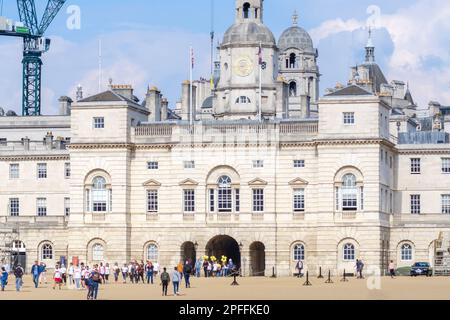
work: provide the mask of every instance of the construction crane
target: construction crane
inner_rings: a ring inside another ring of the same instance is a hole
[[[41,84],[42,54],[46,52],[50,49],[50,39],[43,37],[45,32],[64,4],[67,0],[48,0],[47,5],[39,24],[37,19],[35,0],[17,0],[20,22],[13,22],[4,18],[0,17],[0,36],[23,37],[23,69],[22,116],[37,116],[41,115]]]

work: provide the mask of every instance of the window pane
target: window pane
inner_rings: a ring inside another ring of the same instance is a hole
[[[14,217],[15,217],[19,216],[19,210],[20,208],[19,203],[19,199],[17,198],[13,198],[9,199],[9,207],[10,215]]]
[[[412,159],[411,160],[411,174],[420,174],[421,172],[421,159],[419,158],[414,158]]]
[[[230,177],[227,176],[223,176],[219,178],[218,183],[218,208],[219,212],[231,212],[232,210],[232,191],[231,184],[232,182]]]
[[[158,260],[158,247],[154,244],[150,244],[147,248],[147,260],[148,260],[153,263],[157,262]]]
[[[11,164],[10,167],[10,175],[9,173],[10,179],[19,179],[19,164]]]
[[[47,177],[47,164],[43,163],[37,165],[37,173],[38,179],[46,179]]]
[[[403,244],[401,248],[401,260],[404,261],[412,261],[412,246],[408,244]]]
[[[184,190],[184,211],[187,212],[195,212],[195,191],[193,190]]]
[[[156,190],[150,190],[148,191],[147,192],[147,211],[150,212],[158,212],[158,191]]]
[[[43,217],[47,215],[47,211],[46,200],[45,198],[38,198],[37,201],[37,214],[39,217]]]
[[[411,214],[420,214],[421,212],[421,196],[419,195],[411,195]]]
[[[295,212],[304,212],[305,210],[305,190],[303,189],[294,189],[293,202],[294,213]]]
[[[253,211],[256,212],[263,212],[264,210],[264,189],[253,189]]]
[[[303,245],[296,245],[294,246],[293,259],[296,261],[300,260],[303,261],[305,260],[305,249]]]
[[[445,214],[450,214],[450,195],[443,195],[441,196],[442,206],[442,213]]]
[[[45,260],[49,260],[53,259],[53,250],[51,245],[49,244],[44,244],[42,247],[42,259]]]
[[[445,173],[450,173],[450,158],[443,158],[442,161],[442,172]]]
[[[95,244],[92,249],[92,253],[93,261],[103,261],[104,259],[104,249],[102,245],[100,244]]]
[[[355,248],[353,244],[346,244],[344,247],[343,255],[343,259],[346,261],[350,261],[355,260]]]

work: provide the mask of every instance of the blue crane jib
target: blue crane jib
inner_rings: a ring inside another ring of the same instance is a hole
[[[23,73],[22,116],[37,116],[41,114],[41,80],[42,62],[41,58],[42,54],[48,51],[50,47],[50,39],[42,38],[45,32],[67,0],[49,0],[40,22],[37,17],[35,2],[34,0],[17,0],[20,21],[25,25],[21,26],[16,26],[10,30],[5,31],[0,33],[0,35],[14,36],[23,38],[24,45],[22,62],[23,66]]]

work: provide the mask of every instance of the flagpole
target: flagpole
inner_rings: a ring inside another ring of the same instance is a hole
[[[192,127],[193,123],[193,49],[191,45],[190,50],[190,100],[189,104],[190,116],[190,124]]]
[[[259,70],[259,107],[258,114],[259,122],[262,122],[262,45],[260,41],[260,45]]]

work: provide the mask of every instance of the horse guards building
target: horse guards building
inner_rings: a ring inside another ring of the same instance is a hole
[[[355,259],[362,259],[367,267],[386,269],[391,259],[400,267],[423,261],[431,263],[439,273],[449,269],[450,227],[450,109],[432,101],[427,109],[417,107],[407,84],[401,81],[388,81],[375,61],[375,48],[369,35],[364,63],[351,69],[347,85],[338,85],[319,98],[319,79],[318,54],[308,33],[298,25],[295,14],[292,26],[284,31],[277,43],[272,33],[263,23],[263,0],[236,0],[235,22],[226,32],[218,49],[212,86],[209,80],[193,81],[190,101],[191,82],[183,82],[181,100],[172,109],[157,87],[150,87],[142,103],[134,95],[132,86],[110,83],[108,91],[84,98],[80,86],[75,99],[60,97],[60,115],[32,117],[0,116],[0,256],[4,263],[21,263],[29,269],[35,260],[44,261],[50,269],[61,259],[65,261],[124,263],[133,259],[158,261],[161,266],[173,266],[182,259],[196,259],[205,255],[232,258],[246,276],[292,275],[299,259],[311,274],[317,274],[320,267],[335,274],[343,271],[354,272]]]

